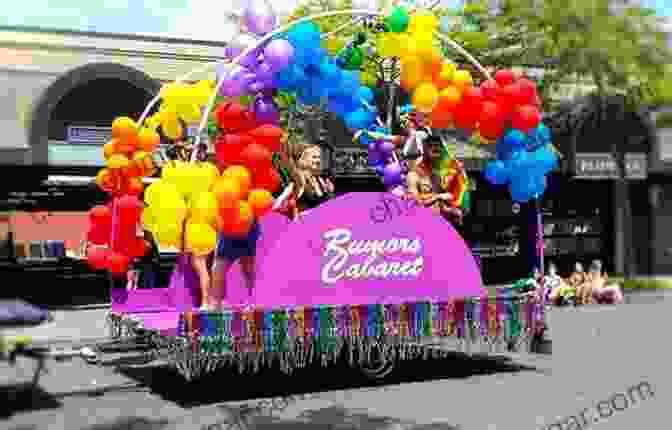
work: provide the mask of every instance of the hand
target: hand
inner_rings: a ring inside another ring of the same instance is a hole
[[[453,201],[454,197],[453,194],[449,193],[443,193],[435,195],[435,199],[438,200],[443,201],[448,203]]]

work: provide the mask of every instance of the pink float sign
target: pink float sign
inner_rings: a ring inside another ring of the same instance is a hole
[[[281,215],[271,214],[261,221],[262,235],[258,243],[257,256],[256,287],[252,297],[244,286],[238,263],[234,265],[227,278],[226,301],[231,304],[249,303],[276,308],[292,306],[394,303],[421,300],[445,300],[457,297],[476,297],[485,294],[478,266],[467,245],[449,223],[429,210],[389,193],[351,193],[334,199],[309,212],[299,221],[291,222]],[[187,257],[178,262],[170,288],[134,291],[113,302],[129,311],[161,307],[183,310],[200,304],[200,290]]]

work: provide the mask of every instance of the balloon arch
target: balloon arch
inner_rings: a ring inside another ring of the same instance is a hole
[[[329,110],[341,118],[361,144],[368,146],[369,162],[390,189],[403,185],[405,167],[397,152],[417,142],[422,130],[460,129],[485,146],[495,144],[497,158],[486,166],[485,177],[494,184],[508,184],[513,200],[523,202],[544,195],[547,174],[557,166],[558,156],[552,145],[549,130],[541,123],[540,100],[534,83],[507,70],[498,70],[494,77],[467,52],[439,30],[439,19],[429,10],[409,11],[399,6],[390,13],[361,9],[331,11],[301,18],[278,28],[272,11],[247,12],[241,17],[248,31],[262,37],[240,36],[253,44],[229,48],[230,62],[209,63],[161,89],[136,122],[124,116],[113,121],[113,138],[104,148],[107,165],[98,175],[97,184],[114,198],[109,205],[92,208],[89,241],[98,246],[88,254],[92,266],[119,274],[126,271],[131,258],[144,255],[144,241],[137,238],[135,227],[140,219],[162,244],[200,255],[211,253],[216,244],[218,232],[233,236],[247,234],[256,219],[274,210],[273,193],[279,193],[282,181],[274,162],[274,155],[280,152],[285,133],[279,126],[280,113],[273,97],[278,91],[295,94],[298,103],[313,105],[325,101]],[[401,115],[407,115],[408,134],[397,137],[379,118],[372,89],[365,85],[355,70],[362,62],[364,40],[360,35],[334,58],[322,46],[322,40],[334,34],[322,35],[314,20],[344,15],[380,17],[385,21],[375,43],[379,56],[401,60],[400,86],[412,95],[412,103],[400,108]],[[179,143],[185,139],[185,125],[198,125],[190,159],[170,162],[162,168],[161,179],[144,189],[142,178],[154,172],[151,154],[157,150],[162,135]],[[216,148],[218,162],[229,167],[221,173],[215,165],[198,160],[200,144],[213,110],[217,129]],[[460,53],[482,73],[485,79],[477,86],[470,72],[445,59],[434,39],[442,41]],[[454,174],[458,164],[444,143],[441,175]],[[217,80],[186,84],[190,77],[218,65]],[[253,94],[254,102],[251,109],[230,100],[215,105],[219,97],[236,97]],[[157,114],[149,114],[161,102]]]

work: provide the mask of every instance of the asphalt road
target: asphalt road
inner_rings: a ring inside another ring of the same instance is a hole
[[[672,308],[669,300],[639,305],[554,309],[551,315],[553,330],[553,355],[520,355],[473,357],[455,354],[446,359],[404,363],[393,375],[381,382],[367,382],[356,372],[341,368],[327,370],[311,369],[288,376],[270,370],[250,377],[228,372],[220,372],[200,382],[188,384],[166,367],[132,366],[129,358],[110,361],[98,368],[79,361],[53,363],[49,366],[51,373],[43,376],[41,393],[33,399],[15,383],[29,378],[33,363],[21,361],[16,368],[0,367],[0,429],[32,430],[37,429],[97,430],[210,429],[314,430],[323,429],[361,430],[542,429],[563,418],[588,410],[644,381],[650,384],[655,394],[620,408],[604,423],[595,423],[589,411],[584,413],[593,428],[618,429],[661,429],[670,427],[663,408],[669,403],[672,381],[669,370],[669,331]],[[564,426],[553,429],[588,428]]]

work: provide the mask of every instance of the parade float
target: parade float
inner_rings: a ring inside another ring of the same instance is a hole
[[[163,87],[138,121],[119,117],[112,126],[113,140],[104,146],[107,167],[98,174],[97,183],[112,196],[109,205],[92,208],[88,260],[93,267],[123,278],[131,261],[147,252],[145,243],[138,235],[138,224],[151,232],[162,247],[177,248],[180,256],[168,288],[113,290],[110,322],[115,337],[143,336],[189,380],[227,364],[253,371],[275,362],[287,373],[315,361],[325,365],[343,357],[370,374],[382,376],[396,360],[429,355],[428,342],[455,340],[455,348],[468,351],[525,348],[544,323],[544,304],[524,297],[485,289],[472,252],[449,222],[406,197],[403,188],[409,162],[402,157],[411,145],[421,149],[422,134],[457,129],[482,145],[495,145],[497,158],[486,167],[485,177],[494,184],[508,184],[513,201],[523,202],[543,196],[547,176],[559,159],[551,144],[549,131],[541,122],[540,103],[534,83],[503,69],[493,76],[461,47],[442,33],[431,9],[355,10],[332,11],[294,20],[281,27],[267,2],[252,0],[241,19],[247,43],[227,49],[229,60],[217,65],[217,80],[186,83],[189,76]],[[289,93],[304,105],[322,104],[345,123],[359,143],[368,147],[370,164],[390,191],[381,193],[350,193],[328,201],[296,221],[274,211],[283,200],[283,172],[276,162],[285,137],[276,96]],[[357,70],[364,41],[356,40],[333,57],[323,46],[331,35],[321,33],[315,22],[323,18],[341,15],[378,18],[382,28],[368,49],[395,60],[400,66],[400,86],[412,97],[396,114],[405,116],[407,132],[396,136],[380,119],[371,87],[364,84]],[[256,285],[251,295],[245,287],[238,264],[228,276],[225,309],[201,310],[201,288],[190,258],[213,253],[219,237],[244,237],[257,222],[263,232],[257,244]],[[469,180],[459,162],[444,144],[439,169],[443,189],[454,194],[454,208],[467,204]],[[145,188],[143,178],[155,173],[151,155],[164,137],[174,142],[182,157],[164,163],[158,179]],[[443,56],[439,43],[452,47],[482,73],[481,80]],[[198,157],[208,128],[213,128],[217,166]]]

